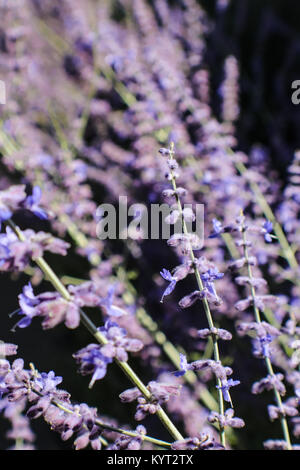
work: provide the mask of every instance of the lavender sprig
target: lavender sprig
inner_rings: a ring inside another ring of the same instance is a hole
[[[292,446],[287,422],[281,397],[279,383],[277,387],[277,381],[269,354],[266,348],[266,341],[262,346],[262,351],[264,359],[269,375],[271,387],[273,389],[274,395],[279,411],[281,425],[287,450],[291,450]],[[262,322],[259,309],[257,305],[257,300],[256,289],[253,281],[254,279],[252,271],[252,265],[249,259],[248,242],[246,234],[247,228],[245,224],[245,220],[242,210],[240,219],[243,244],[242,243],[245,262],[245,266],[247,267],[248,275],[250,281],[250,288],[254,314],[257,325],[263,329],[264,329],[264,322]],[[266,340],[267,336],[265,336]]]
[[[188,254],[193,268],[200,293],[204,291],[205,287],[205,280],[203,281],[198,268],[192,245],[189,238],[189,234],[185,219],[183,216],[183,210],[176,182],[176,177],[175,172],[178,165],[174,157],[174,143],[171,143],[169,149],[165,149],[170,162],[169,166],[170,170],[169,177],[172,185],[174,197],[175,197],[180,217],[181,217],[183,230],[188,242]],[[220,377],[217,377],[217,383],[219,407],[219,414],[224,417],[224,421],[220,420],[219,423],[220,440],[222,445],[226,448],[225,428],[222,423],[225,422],[224,395],[224,385]],[[201,298],[208,324],[211,331],[216,330],[214,323],[209,304],[205,295]],[[216,363],[220,363],[220,356],[218,342],[218,336],[213,334],[211,335],[213,344],[214,359]],[[229,387],[226,391],[226,398],[231,402]],[[171,280],[172,288],[175,281]]]

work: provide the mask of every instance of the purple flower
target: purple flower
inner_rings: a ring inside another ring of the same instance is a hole
[[[27,418],[33,419],[43,416],[44,420],[51,425],[51,429],[59,433],[64,441],[77,434],[74,444],[76,449],[85,448],[89,443],[94,450],[100,450],[101,444],[99,437],[102,430],[97,424],[97,409],[84,404],[71,404],[70,395],[67,391],[56,388],[62,381],[62,377],[56,376],[53,370],[48,373],[40,373],[32,366],[29,371],[24,369],[24,363],[23,359],[16,359],[12,365],[7,361],[1,361],[0,384],[0,391],[4,394],[0,404],[0,411],[4,411],[4,416],[11,421],[13,428],[6,436],[11,439],[21,439],[31,442],[34,436],[28,427]],[[25,417],[22,413],[29,402],[30,404]],[[16,349],[13,345],[7,345],[9,350]]]
[[[261,231],[264,236],[264,238],[267,243],[271,243],[274,236],[270,235],[273,229],[273,224],[272,222],[267,220],[263,225],[263,227]]]
[[[228,331],[224,329],[213,327],[211,328],[205,328],[197,331],[197,336],[203,339],[207,338],[210,336],[214,336],[222,340],[227,340],[227,341],[232,339],[232,334]]]
[[[6,343],[0,342],[0,360],[4,358],[3,357],[9,356],[17,354],[17,352],[18,346],[14,344],[10,343]],[[0,375],[1,373],[1,367],[0,369]]]
[[[280,406],[269,405],[268,407],[268,411],[270,418],[272,421],[278,419],[283,416],[291,416],[293,417],[298,415],[298,409],[297,411],[298,401],[295,397],[288,400],[279,407]]]
[[[224,400],[231,403],[231,398],[229,392],[230,388],[234,386],[236,386],[240,384],[240,381],[236,380],[234,380],[230,378],[229,380],[222,380],[221,383],[223,384],[219,385],[221,386],[217,385],[216,388],[221,390],[223,394]]]
[[[209,268],[205,273],[201,274],[201,279],[205,288],[207,288],[210,294],[218,298],[218,296],[215,289],[214,282],[216,280],[221,279],[224,275],[225,274],[219,272],[217,268]]]
[[[52,328],[62,322],[64,322],[67,327],[71,329],[77,328],[80,322],[80,312],[79,307],[75,302],[66,300],[57,292],[45,292],[35,296],[30,284],[24,287],[23,293],[19,295],[20,314],[25,316],[14,326],[17,327],[24,328],[30,325],[33,317],[39,316],[43,318],[42,327],[46,329]]]
[[[220,414],[215,411],[211,412],[207,420],[211,423],[219,423],[219,425],[223,428],[227,427],[228,426],[235,428],[240,428],[244,427],[245,423],[244,422],[241,418],[235,417],[234,416],[234,411],[231,407],[225,411],[225,414]]]
[[[164,298],[164,297],[172,293],[172,292],[175,288],[177,281],[177,280],[168,270],[164,268],[160,273],[162,277],[166,280],[170,282],[169,286],[166,288],[162,296],[161,301],[162,303]]]
[[[190,368],[191,370],[190,364],[188,364],[186,356],[184,354],[180,354],[180,370],[174,373],[175,376],[178,377],[183,376]]]
[[[271,390],[273,389],[278,391],[282,396],[285,395],[286,391],[285,385],[282,382],[284,377],[282,373],[278,373],[273,375],[268,375],[264,378],[259,381],[254,383],[252,387],[252,393],[255,394],[259,394],[263,392],[265,390]]]
[[[49,371],[51,372],[47,373],[44,372],[38,375],[38,376],[35,380],[35,386],[36,384],[38,390],[42,390],[44,394],[46,394],[50,392],[55,391],[57,386],[61,383],[63,379],[59,376],[55,376],[55,375],[54,371]]]
[[[237,329],[240,335],[248,334],[254,331],[256,334],[256,338],[254,338],[254,355],[257,356],[270,357],[270,350],[269,346],[272,341],[280,335],[280,331],[275,327],[265,322],[258,323],[254,322],[248,323],[241,323],[237,325]]]
[[[0,206],[0,230],[1,228],[1,223],[11,218],[12,217],[12,213],[9,209],[4,206]]]
[[[11,253],[9,249],[6,245],[1,243],[1,234],[0,237],[0,267],[1,267],[9,260]],[[2,240],[3,242],[3,237]]]
[[[165,156],[169,156],[171,152],[170,149],[164,148],[160,148],[158,152],[162,155]]]
[[[116,439],[114,443],[109,445],[106,450],[140,450],[141,446],[143,442],[143,437],[146,433],[146,429],[143,425],[138,425],[136,429],[137,436],[133,437],[125,435],[122,435]]]
[[[116,286],[110,286],[108,290],[107,296],[99,301],[99,304],[102,308],[107,316],[115,317],[119,317],[127,314],[127,312],[123,309],[118,306],[113,304],[114,293],[115,291]]]
[[[107,369],[107,365],[112,362],[112,359],[103,355],[101,351],[101,346],[94,344],[90,344],[73,355],[76,361],[76,362],[80,364],[79,372],[83,375],[93,374],[89,386],[91,389],[95,382],[96,381],[102,379],[106,374]]]
[[[18,297],[19,300],[20,310],[18,313],[25,316],[14,326],[13,331],[17,327],[21,328],[25,328],[31,324],[33,318],[38,315],[38,311],[35,307],[40,303],[38,299],[35,295],[33,291],[31,283],[29,281],[28,285],[24,286],[23,291]]]
[[[153,381],[152,381],[148,383],[147,387],[151,393],[154,398],[161,404],[167,402],[171,396],[176,396],[180,395],[181,385],[176,385],[168,383],[164,383]]]
[[[224,232],[224,230],[222,224],[219,220],[215,219],[212,220],[213,227],[213,231],[209,236],[209,238],[215,238],[219,236],[220,234]]]
[[[265,450],[287,450],[288,448],[287,442],[284,440],[273,440],[269,439],[269,440],[263,442]]]
[[[48,216],[45,210],[42,209],[39,205],[40,199],[41,201],[42,192],[39,186],[34,186],[32,192],[32,194],[28,196],[27,197],[24,203],[24,207],[32,212],[38,217],[43,220],[48,219]]]
[[[21,272],[25,269],[32,259],[43,256],[44,251],[65,255],[69,246],[68,243],[55,237],[48,233],[40,232],[35,233],[33,230],[28,229],[23,231],[24,241],[20,241],[15,233],[8,226],[6,229],[6,233],[0,234],[0,265],[1,271],[5,270],[10,271],[16,270]]]
[[[105,356],[109,358],[116,358],[121,361],[128,361],[128,356],[127,352],[136,352],[142,349],[143,344],[140,340],[132,338],[127,337],[127,333],[124,328],[120,328],[118,324],[114,322],[107,321],[104,326],[99,329],[101,331],[108,341],[108,343],[101,347],[100,352]]]
[[[13,212],[19,209],[21,202],[26,198],[25,189],[25,185],[19,185],[17,186],[12,186],[6,190],[0,191],[0,230],[1,228],[1,222],[8,220],[13,214]]]
[[[254,347],[254,354],[260,354],[264,357],[270,357],[270,344],[274,339],[274,337],[268,333],[266,335],[258,338],[260,349],[259,347],[258,351],[256,347]]]
[[[197,291],[194,291],[188,295],[182,298],[179,302],[179,306],[182,308],[187,308],[191,306],[199,299],[203,298],[203,291],[199,292],[201,291],[195,290]]]
[[[152,381],[148,383],[147,387],[151,394],[151,398],[147,400],[142,394],[140,390],[136,387],[126,390],[119,395],[122,402],[131,402],[137,399],[138,403],[137,410],[135,416],[135,420],[140,421],[145,418],[149,414],[155,414],[158,410],[160,405],[168,401],[171,396],[178,396],[180,392],[181,386],[169,384],[170,383],[161,383]]]
[[[70,285],[68,287],[68,291],[73,297],[76,304],[81,307],[86,306],[91,307],[95,307],[99,305],[99,299],[100,295],[97,291],[96,284],[90,281],[88,281],[76,286]]]
[[[233,225],[229,225],[223,226],[221,222],[219,220],[215,219],[213,219],[212,222],[213,226],[213,230],[211,234],[210,233],[209,238],[215,238],[222,234],[223,233],[227,233],[234,232],[237,228]]]
[[[178,451],[185,450],[224,450],[224,447],[222,445],[215,441],[214,437],[212,437],[206,433],[200,433],[195,437],[189,437],[183,440],[180,440],[173,442],[171,448]]]

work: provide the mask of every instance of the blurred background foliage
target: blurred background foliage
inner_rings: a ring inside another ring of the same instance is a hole
[[[209,34],[207,52],[207,61],[211,74],[211,83],[214,88],[216,97],[222,71],[222,65],[225,57],[232,54],[238,59],[240,72],[240,94],[241,112],[238,120],[237,133],[240,148],[247,152],[251,151],[251,146],[256,143],[264,145],[268,150],[276,168],[284,174],[287,163],[291,160],[294,150],[300,146],[300,135],[299,131],[300,117],[300,107],[291,103],[291,83],[300,78],[300,31],[299,27],[300,11],[300,4],[293,0],[267,0],[262,2],[258,0],[232,0],[224,13],[216,8],[218,2],[207,0],[200,3],[205,7],[213,21],[213,26]],[[217,97],[214,104],[216,111],[218,107]]]

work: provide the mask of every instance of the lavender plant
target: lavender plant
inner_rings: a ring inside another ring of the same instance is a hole
[[[0,263],[2,296],[8,303],[3,308],[0,350],[0,411],[11,427],[1,441],[1,448],[29,450],[52,446],[43,440],[44,430],[30,421],[43,419],[61,438],[63,448],[110,450],[171,449],[175,451],[187,450],[250,449],[255,448],[297,450],[299,434],[300,363],[298,210],[299,152],[296,147],[286,181],[273,167],[269,149],[255,142],[246,153],[241,128],[253,119],[243,101],[252,85],[244,76],[244,65],[237,48],[229,47],[223,25],[235,2],[215,1],[215,22],[197,0],[69,1],[26,1],[23,9],[15,2],[0,3],[0,79],[6,83],[6,103],[0,106]],[[128,238],[99,240],[97,207],[105,202],[116,206],[121,195],[131,204],[169,204],[168,225],[179,228],[166,240],[143,239],[141,230],[128,231]],[[201,241],[192,230],[199,202],[204,206],[205,223]],[[289,144],[278,132],[270,147],[285,151]],[[59,388],[63,377],[73,395]],[[6,359],[17,353],[17,342],[21,357],[12,362]],[[49,346],[43,357],[43,337]],[[265,44],[265,32],[258,37]],[[254,61],[259,80],[259,64]]]

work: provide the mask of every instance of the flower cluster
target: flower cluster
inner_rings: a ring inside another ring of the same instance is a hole
[[[77,328],[80,322],[80,308],[76,301],[69,301],[65,299],[57,292],[45,292],[41,294],[35,295],[30,283],[23,288],[23,292],[19,296],[19,301],[20,309],[17,313],[24,316],[22,318],[14,327],[24,328],[30,325],[34,317],[42,317],[42,327],[45,329],[53,328],[63,321],[68,328]]]
[[[172,444],[172,449],[175,450],[224,450],[224,447],[221,445],[208,435],[203,433],[198,436],[200,437],[191,437],[181,441],[177,441]]]
[[[126,390],[120,394],[120,398],[122,402],[131,402],[137,400],[138,403],[137,408],[135,415],[135,419],[139,421],[143,420],[148,414],[155,414],[161,405],[169,400],[171,396],[179,395],[180,391],[180,386],[166,383],[162,383],[151,381],[147,387],[151,395],[149,399],[145,398],[137,387]]]
[[[102,346],[95,344],[91,344],[77,352],[73,356],[78,364],[80,364],[79,372],[83,375],[93,374],[90,384],[91,388],[96,381],[101,379],[105,376],[108,364],[111,363],[113,358],[117,359],[124,362],[128,361],[128,356],[127,352],[135,352],[139,351],[143,348],[143,344],[140,340],[128,337],[125,328],[120,328],[117,323],[108,320],[103,327],[99,329],[106,339],[106,343]]]
[[[1,359],[1,383],[2,395],[1,402],[6,396],[8,401],[3,405],[8,411],[12,404],[18,409],[19,403],[23,404],[25,399],[29,406],[27,413],[28,418],[35,419],[43,416],[44,420],[51,425],[52,429],[59,433],[63,440],[68,440],[75,434],[76,437],[74,443],[76,450],[87,447],[90,443],[93,449],[97,450],[101,449],[101,440],[99,439],[102,429],[96,424],[97,416],[97,410],[89,407],[85,404],[77,405],[73,405],[70,401],[70,394],[63,390],[56,388],[62,381],[62,377],[57,377],[53,371],[46,373],[39,373],[32,365],[30,369],[24,369],[24,361],[21,359],[17,359],[11,364],[5,359]],[[15,354],[16,350],[12,351],[11,345],[7,345],[8,354]],[[18,437],[22,435],[18,432]]]
[[[12,230],[10,227],[6,227],[6,233],[0,233],[0,271],[24,271],[27,266],[29,265],[31,260],[41,257],[46,251],[62,255],[66,255],[69,244],[66,242],[45,232],[35,232],[29,229],[23,232],[24,240],[20,241],[16,234]]]

